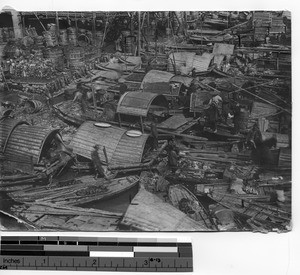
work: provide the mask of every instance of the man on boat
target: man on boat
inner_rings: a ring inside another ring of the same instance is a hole
[[[176,145],[175,143],[175,139],[172,137],[173,138],[169,139],[168,144],[166,148],[166,150],[168,154],[168,163],[170,170],[171,168],[172,173],[175,173],[178,167],[178,163],[179,149]]]
[[[100,160],[99,153],[99,145],[95,145],[94,148],[94,149],[91,153],[91,159],[94,167],[95,173],[95,179],[99,178],[98,177],[98,176],[105,177],[103,178],[107,179],[107,176],[104,169],[102,165],[105,164]]]
[[[208,105],[208,109],[206,109],[206,116],[208,120],[208,125],[215,134],[217,131],[217,122],[219,119],[221,115],[222,111],[222,99],[219,95],[215,95],[209,100]]]
[[[91,91],[89,91],[84,87],[82,82],[78,82],[80,83],[77,83],[77,90],[74,97],[73,102],[78,102],[82,105],[81,106],[83,113],[85,113],[88,107],[88,100],[91,100],[92,96],[92,95]]]

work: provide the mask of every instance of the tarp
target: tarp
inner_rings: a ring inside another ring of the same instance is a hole
[[[174,74],[169,72],[156,70],[150,70],[145,76],[141,84],[141,89],[143,89],[146,82],[147,83],[163,83],[161,82],[169,83],[171,78],[175,75]]]

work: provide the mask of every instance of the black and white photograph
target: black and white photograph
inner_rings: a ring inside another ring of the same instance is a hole
[[[69,11],[23,11],[3,6],[0,15],[0,147],[0,229],[4,232],[20,231],[147,232],[287,232],[292,230],[292,96],[291,17],[296,15],[287,10],[171,11],[113,11],[72,11],[71,6]]]

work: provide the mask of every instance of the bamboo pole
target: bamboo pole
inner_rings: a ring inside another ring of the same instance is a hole
[[[141,19],[141,13],[142,12],[138,11],[138,50],[137,55],[140,56],[141,48],[141,21],[140,23]]]
[[[56,10],[56,18],[55,16],[57,28],[56,29],[56,35],[59,40],[59,30],[60,32],[59,25],[59,20],[58,13]]]
[[[46,31],[48,31],[46,29],[40,20],[37,15],[37,13],[35,13],[35,15],[41,25],[45,32]]]
[[[291,111],[290,111],[267,100],[257,95],[253,94],[245,89],[241,88],[240,88],[243,92],[244,91],[249,94],[269,104],[286,112],[290,114],[291,114]],[[237,85],[233,84],[232,85],[234,86],[238,88],[239,88]]]

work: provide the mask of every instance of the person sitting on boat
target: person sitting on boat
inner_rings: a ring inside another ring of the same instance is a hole
[[[248,133],[246,138],[246,142],[249,142],[255,144],[253,145],[257,144],[262,143],[263,139],[262,140],[262,135],[257,123],[254,123],[251,130]]]
[[[95,145],[94,148],[94,149],[91,153],[91,159],[94,167],[95,173],[95,180],[96,178],[97,180],[98,176],[105,177],[103,178],[107,179],[107,176],[105,171],[102,165],[106,163],[104,163],[102,162],[99,155],[99,145]]]
[[[93,93],[90,87],[84,86],[82,82],[79,82],[77,85],[77,92],[76,92],[74,97],[73,102],[77,102],[76,101],[80,103],[82,108],[82,111],[85,113],[88,107],[88,103],[91,103],[93,100]]]
[[[210,99],[208,103],[208,107],[206,110],[206,116],[208,121],[208,125],[215,134],[217,131],[217,122],[221,115],[222,109],[222,99],[219,95],[215,95]]]

